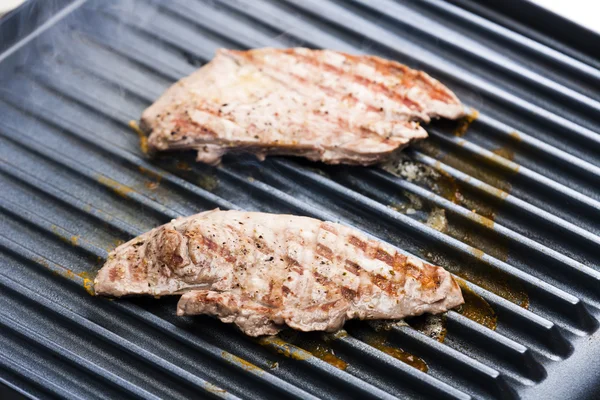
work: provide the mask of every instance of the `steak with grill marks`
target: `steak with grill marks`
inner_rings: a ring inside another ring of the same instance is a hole
[[[413,70],[399,63],[372,56],[356,56],[328,50],[312,50],[303,48],[281,49],[266,48],[247,51],[219,50],[212,62],[175,84],[141,115],[141,128],[149,134],[149,150],[154,151],[192,149],[198,150],[198,161],[216,165],[227,152],[253,152],[261,159],[270,154],[296,155],[333,164],[342,163],[368,165],[382,161],[414,140],[427,138],[427,132],[418,124],[439,117],[455,119],[464,115],[464,109],[457,97],[446,87],[422,71]]]
[[[415,258],[401,254],[388,244],[370,239],[356,230],[342,225],[305,217],[250,212],[213,210],[173,221],[150,231],[118,247],[112,252],[95,280],[96,294],[114,296],[183,294],[177,306],[177,315],[209,314],[229,323],[234,323],[249,336],[275,334],[287,326],[304,331],[320,330],[331,331],[339,330],[347,319],[395,319],[427,313],[440,313],[463,303],[462,291],[449,273],[442,268],[426,264]]]

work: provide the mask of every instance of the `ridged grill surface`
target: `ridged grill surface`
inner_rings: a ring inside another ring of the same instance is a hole
[[[499,19],[487,20],[475,13],[479,6],[461,7],[440,1],[343,0],[79,1],[69,3],[20,42],[0,55],[0,368],[0,381],[29,396],[45,398],[370,398],[592,398],[600,379],[598,320],[600,316],[600,72],[597,61],[518,30],[513,31]],[[175,317],[176,298],[111,300],[90,296],[91,278],[115,245],[169,220],[216,207],[304,215],[349,224],[421,258],[441,265],[468,282],[470,297],[494,310],[486,316],[498,321],[494,330],[474,313],[450,311],[445,318],[446,336],[442,343],[405,324],[387,330],[385,348],[372,343],[378,326],[363,321],[347,324],[347,336],[313,336],[346,365],[341,369],[298,341],[273,338],[258,342],[209,317],[185,318]],[[288,47],[297,45],[384,56],[424,70],[448,85],[478,116],[471,124],[438,121],[427,127],[431,138],[405,152],[393,167],[396,175],[382,169],[326,166],[292,158],[270,158],[261,164],[249,156],[230,156],[217,168],[194,163],[193,153],[170,154],[151,160],[140,150],[140,139],[128,126],[165,88],[211,59],[217,48]],[[392,346],[423,360],[429,366],[426,374],[393,356]]]

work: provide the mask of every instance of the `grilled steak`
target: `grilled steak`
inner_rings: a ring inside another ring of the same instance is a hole
[[[253,336],[275,334],[286,326],[305,331],[319,330],[332,331],[339,329],[347,319],[396,319],[426,313],[439,313],[461,304],[463,299],[458,285],[447,271],[401,254],[389,245],[369,239],[356,230],[337,224],[305,217],[248,212],[213,210],[173,221],[140,236],[114,250],[95,280],[96,294],[116,296],[183,294],[178,304],[177,315],[209,314],[220,318],[223,322],[234,323],[247,334]]]
[[[372,56],[355,56],[328,50],[292,49],[273,49],[267,48],[247,51],[219,50],[212,61],[191,75],[177,82],[143,113],[140,127],[149,134],[149,147],[151,151],[194,149],[198,151],[198,161],[216,165],[226,152],[253,152],[262,160],[268,154],[298,155],[332,164],[343,163],[366,165],[376,163],[415,140],[428,136],[418,123],[439,117],[458,118],[464,114],[462,105],[450,90],[424,72],[413,70],[401,64]]]

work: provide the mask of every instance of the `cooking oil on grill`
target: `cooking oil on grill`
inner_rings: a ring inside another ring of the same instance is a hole
[[[427,199],[406,191],[401,194],[406,200],[402,203],[393,203],[390,207],[470,246],[472,256],[481,263],[485,263],[485,253],[501,261],[507,261],[509,256],[508,239],[499,234],[494,229],[497,212],[501,208],[503,199],[509,194],[505,191],[497,188],[500,195],[490,199],[484,199],[462,186],[444,170],[415,161],[405,155],[383,167],[386,171],[427,188],[441,197],[470,211],[469,218],[455,214],[432,203]],[[523,307],[527,308],[529,303],[528,296],[521,284],[506,274],[494,268],[483,269],[473,264],[472,258],[468,256],[450,256],[439,249],[439,246],[428,245],[420,250],[421,256],[432,263],[443,267],[451,272]],[[474,176],[485,174],[469,163],[457,156],[447,156],[434,141],[429,140],[418,145],[422,151],[438,159],[456,161],[461,165],[453,165],[460,169],[468,167],[466,172]],[[486,175],[478,178],[510,191],[510,185],[507,180],[495,175],[491,177]],[[509,156],[513,147],[507,147],[506,151],[501,148],[496,152]]]
[[[390,332],[391,326],[390,324],[376,324],[377,328],[361,338],[365,343],[390,356],[395,358],[404,363],[423,372],[428,372],[428,366],[424,360],[406,351],[399,347],[393,345],[389,342],[388,337]]]
[[[456,311],[468,318],[490,329],[495,330],[497,325],[497,317],[493,309],[486,300],[470,289],[465,281],[461,279],[456,279],[461,289],[465,302],[465,303],[457,308]]]
[[[293,344],[307,351],[316,357],[339,369],[344,370],[348,367],[349,364],[336,355],[330,343],[324,339],[322,333],[314,332],[299,332],[291,330],[287,330],[280,333],[279,336],[285,341]]]

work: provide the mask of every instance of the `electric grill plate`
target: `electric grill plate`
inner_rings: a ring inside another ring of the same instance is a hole
[[[32,25],[0,57],[0,382],[31,397],[92,398],[181,398],[204,397],[249,398],[574,398],[594,397],[600,378],[598,323],[600,300],[600,121],[600,63],[584,51],[511,19],[510,13],[457,0],[464,8],[440,1],[335,0],[87,1],[31,2],[0,23],[0,34],[13,43],[15,26]],[[209,317],[176,318],[176,298],[108,300],[91,296],[93,275],[115,245],[176,217],[217,207],[306,215],[352,225],[465,278],[482,308],[448,313],[443,344],[406,325],[377,333],[374,325],[363,322],[347,324],[348,336],[272,339],[256,341]],[[427,129],[432,137],[408,150],[392,168],[398,177],[380,169],[322,165],[292,158],[270,158],[262,164],[249,156],[230,156],[217,168],[196,164],[192,153],[169,154],[149,160],[129,123],[174,82],[210,60],[218,47],[242,49],[267,46],[280,47],[303,46],[379,55],[424,70],[450,87],[478,116],[469,123],[433,122]],[[427,374],[406,364],[390,347],[427,363]],[[385,346],[376,345],[376,335],[385,335]]]

